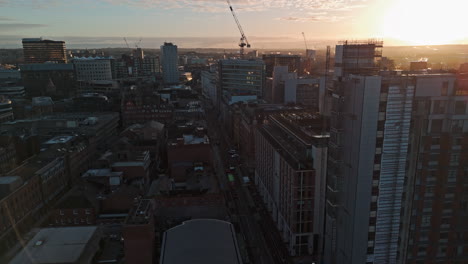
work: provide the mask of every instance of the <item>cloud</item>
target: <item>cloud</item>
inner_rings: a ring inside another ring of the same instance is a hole
[[[7,17],[1,16],[0,16],[0,21],[13,21],[15,20]]]
[[[43,27],[47,27],[47,25],[41,24],[23,23],[0,23],[0,31],[6,32],[7,31],[14,31],[28,29],[38,28]]]
[[[277,20],[287,21],[300,22],[337,22],[345,20],[351,17],[346,16],[320,15],[313,15],[311,16],[306,16],[302,17],[296,16],[290,16],[277,18]]]
[[[364,7],[367,0],[231,0],[232,4],[235,10],[244,11],[263,11],[271,9],[278,9],[278,8],[294,10],[322,10],[345,11],[354,9]],[[209,13],[216,12],[227,12],[227,3],[223,0],[94,0],[97,2],[101,2],[115,5],[139,7],[145,8],[174,9],[187,9],[199,12],[205,12]],[[37,0],[33,1],[19,0],[0,0],[0,5],[22,6],[27,5],[37,8],[46,8],[49,6],[64,5],[66,1],[52,0]]]

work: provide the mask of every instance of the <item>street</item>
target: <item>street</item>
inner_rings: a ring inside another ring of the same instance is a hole
[[[228,205],[232,221],[236,227],[237,231],[241,233],[246,242],[247,250],[249,254],[250,263],[260,264],[281,263],[289,263],[288,259],[288,255],[275,227],[259,196],[253,188],[247,188],[243,181],[242,177],[249,175],[241,171],[241,166],[236,166],[235,170],[233,173],[235,177],[234,182],[228,182],[227,176],[225,171],[232,163],[230,156],[227,152],[231,145],[228,140],[216,118],[214,110],[206,113],[209,135],[212,142],[216,174],[217,175],[220,187],[223,192]],[[254,184],[251,180],[250,184]],[[254,198],[252,194],[256,195]]]

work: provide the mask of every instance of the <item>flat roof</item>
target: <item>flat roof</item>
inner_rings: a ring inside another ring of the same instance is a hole
[[[51,144],[66,143],[70,141],[75,138],[74,136],[64,135],[60,136],[57,136],[45,142],[44,144]]]
[[[97,230],[97,226],[87,226],[85,227],[73,227],[51,228],[41,229],[28,243],[15,257],[9,264],[26,264],[57,263],[76,263],[84,252],[87,245],[93,237]]]
[[[236,234],[231,223],[224,221],[212,219],[198,219],[186,221],[180,225],[167,230],[164,234],[163,243],[161,253],[160,264],[184,264],[188,263],[195,264],[216,264],[220,263],[227,264],[241,264],[242,262],[236,239]]]
[[[21,177],[17,176],[1,176],[0,179],[0,184],[12,184],[10,183],[14,182],[18,180],[21,180]]]

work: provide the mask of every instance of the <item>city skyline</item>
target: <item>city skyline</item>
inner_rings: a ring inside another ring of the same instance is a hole
[[[225,1],[203,0],[197,1],[175,0],[171,1],[149,0],[105,0],[93,1],[87,0],[74,3],[63,3],[55,0],[25,1],[1,0],[0,6],[4,12],[0,16],[0,48],[11,48],[20,47],[20,37],[41,37],[64,40],[77,47],[125,47],[123,37],[137,41],[142,38],[141,46],[145,48],[157,47],[160,43],[155,43],[154,39],[177,42],[178,39],[186,43],[180,48],[235,48],[239,38],[239,34]],[[385,1],[379,0],[301,0],[297,1],[285,0],[272,1],[256,0],[247,1],[239,0],[231,2],[254,49],[283,47],[290,48],[303,48],[303,42],[301,32],[305,32],[309,46],[322,46],[321,42],[348,39],[378,38],[384,40],[387,46],[394,45],[421,45],[462,44],[467,43],[468,29],[456,26],[463,23],[463,12],[468,4],[458,0],[446,0],[442,6],[438,1],[406,0]],[[132,40],[130,46],[134,45]]]

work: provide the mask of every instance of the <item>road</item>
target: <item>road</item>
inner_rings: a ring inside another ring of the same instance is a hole
[[[242,176],[247,175],[237,166],[234,174],[236,175],[234,183],[229,183],[226,176],[225,170],[231,163],[227,151],[231,145],[228,140],[218,122],[214,111],[207,111],[206,115],[210,139],[213,143],[213,155],[218,178],[221,190],[224,192],[226,201],[231,202],[231,214],[234,224],[245,239],[249,253],[250,263],[261,264],[277,264],[288,263],[287,258],[287,253],[283,246],[276,229],[272,232],[271,225],[264,225],[264,218],[268,219],[272,222],[271,218],[268,214],[259,198],[258,193],[256,198],[251,196],[251,189],[249,189],[242,183]]]

